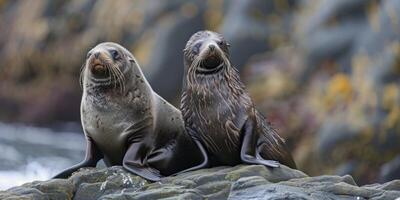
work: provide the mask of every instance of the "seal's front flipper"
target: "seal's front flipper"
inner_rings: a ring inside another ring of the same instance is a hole
[[[87,145],[85,159],[80,163],[69,168],[64,170],[58,174],[53,177],[53,179],[56,178],[68,178],[74,172],[84,167],[96,167],[98,161],[103,158],[103,156],[101,152],[98,149],[95,144],[90,137],[86,137]]]
[[[252,164],[257,164],[264,165],[270,167],[275,168],[280,166],[280,163],[278,161],[272,160],[266,160],[262,158],[255,157],[247,155],[244,155],[245,159],[242,158],[242,159],[245,163]]]
[[[162,176],[158,170],[147,166],[147,164],[143,163],[143,159],[139,156],[144,154],[142,153],[141,155],[140,151],[141,145],[139,144],[131,144],[123,159],[123,167],[128,171],[135,174],[140,176],[146,179],[154,182],[159,181],[162,177]]]
[[[257,142],[257,135],[253,132],[255,124],[253,120],[252,121],[249,117],[244,125],[242,145],[240,155],[242,162],[249,164],[257,164],[264,165],[266,166],[275,168],[280,166],[279,162],[278,161],[270,160],[266,160],[260,157],[257,157],[258,153],[256,152]]]
[[[260,164],[271,167],[275,168],[280,166],[280,163],[278,161],[272,160],[267,160],[260,158],[262,159],[257,159],[257,162],[258,160]]]
[[[161,175],[159,171],[153,168],[141,166],[136,163],[133,163],[129,161],[124,161],[123,163],[123,167],[128,171],[144,178],[148,180],[156,182],[161,180],[160,179],[164,176]]]
[[[73,166],[64,170],[58,174],[53,177],[53,179],[57,179],[57,178],[61,179],[65,179],[71,176],[73,172],[74,172],[80,169],[80,168],[87,167],[91,167],[90,164],[88,164],[86,160],[85,160],[80,163]]]
[[[172,175],[177,175],[183,173],[200,169],[205,168],[207,168],[209,166],[209,162],[207,153],[204,147],[201,143],[201,142],[194,138],[193,137],[193,141],[194,141],[196,145],[199,149],[203,157],[203,161],[199,165],[186,169]]]

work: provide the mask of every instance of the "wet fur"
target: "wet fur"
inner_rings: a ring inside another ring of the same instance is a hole
[[[86,157],[82,162],[65,170],[53,178],[67,178],[75,171],[83,167],[95,167],[99,159],[104,159],[107,166],[122,165],[127,170],[152,181],[158,181],[161,177],[171,175],[194,166],[201,162],[202,155],[191,138],[185,131],[181,112],[154,92],[142,73],[139,66],[131,53],[121,46],[114,43],[101,43],[91,51],[101,52],[96,60],[110,72],[106,77],[98,78],[89,70],[95,66],[93,55],[89,54],[81,75],[83,90],[81,105],[81,119],[87,143]],[[110,57],[112,49],[117,49],[120,53],[120,59],[115,59]]]
[[[229,55],[227,49],[223,49],[223,69],[213,74],[204,74],[196,73],[196,68],[199,67],[199,56],[193,54],[191,50],[192,46],[200,39],[206,37],[210,37],[210,33],[223,40],[222,36],[213,32],[203,31],[195,34],[188,42],[184,51],[185,57],[185,71],[184,86],[181,101],[181,109],[185,123],[187,128],[191,130],[192,137],[202,142],[209,153],[211,165],[233,165],[241,163],[240,158],[240,150],[242,138],[241,130],[245,123],[249,118],[256,121],[256,126],[254,130],[258,136],[257,144],[257,149],[263,159],[267,159],[276,160],[295,169],[296,166],[283,140],[265,119],[254,107],[254,105],[243,84],[240,80],[238,71],[232,66],[228,58]]]

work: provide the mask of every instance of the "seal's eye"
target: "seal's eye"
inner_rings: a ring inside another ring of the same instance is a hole
[[[111,50],[110,52],[114,60],[120,59],[120,53],[119,55],[118,51],[114,50]]]
[[[91,56],[91,52],[90,52],[86,55],[86,59],[87,59]]]
[[[200,50],[200,48],[202,44],[200,41],[199,43],[195,44],[192,50],[194,54],[198,54]]]
[[[219,46],[223,46],[225,43],[225,42],[221,40],[222,41],[218,41],[217,43]]]

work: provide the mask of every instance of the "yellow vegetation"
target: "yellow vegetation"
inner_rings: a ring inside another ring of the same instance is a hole
[[[383,96],[383,108],[387,110],[389,112],[383,124],[385,129],[393,128],[398,124],[400,123],[400,107],[397,102],[398,102],[400,97],[399,94],[399,90],[398,85],[393,83],[394,84],[389,84],[385,86]]]
[[[325,101],[328,107],[334,106],[335,105],[340,102],[345,102],[343,103],[349,102],[352,98],[353,91],[351,83],[349,77],[345,74],[344,74],[339,73],[334,75],[332,79],[330,80],[326,93]]]
[[[151,50],[154,45],[154,34],[152,33],[147,33],[149,34],[144,34],[141,39],[139,39],[137,44],[135,46],[134,54],[136,58],[141,64],[141,68],[145,68],[150,61],[150,56]]]

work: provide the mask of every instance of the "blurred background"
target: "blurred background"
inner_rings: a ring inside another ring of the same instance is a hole
[[[178,107],[183,71],[182,50],[190,36],[198,30],[208,29],[222,33],[231,45],[231,61],[240,70],[242,78],[258,108],[273,124],[287,141],[300,170],[312,176],[324,174],[351,174],[359,185],[400,178],[400,1],[394,0],[245,0],[168,0],[119,0],[115,1],[75,0],[28,0],[22,1],[0,0],[0,188],[3,189],[32,180],[45,180],[60,170],[81,160],[84,156],[85,145],[81,128],[79,110],[81,94],[79,83],[79,70],[85,59],[87,51],[100,42],[111,41],[122,44],[134,54],[155,91]]]

